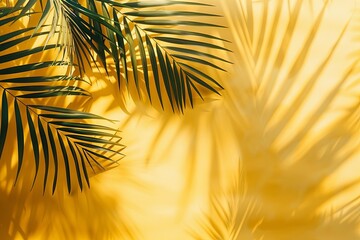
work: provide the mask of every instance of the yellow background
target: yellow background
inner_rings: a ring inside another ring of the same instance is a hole
[[[42,196],[40,183],[30,192],[29,188],[33,165],[27,164],[19,183],[13,188],[13,181],[16,170],[15,159],[9,160],[15,147],[8,147],[1,160],[0,175],[0,239],[134,239],[179,240],[196,238],[210,240],[209,229],[213,227],[224,235],[218,239],[360,239],[359,226],[360,203],[356,198],[360,195],[359,178],[359,89],[359,36],[360,24],[358,2],[353,0],[333,0],[324,7],[324,1],[253,1],[251,8],[249,2],[232,0],[208,1],[216,6],[210,10],[225,17],[220,22],[228,28],[211,32],[232,42],[224,44],[234,52],[222,56],[235,64],[225,66],[229,72],[219,74],[218,78],[225,88],[221,96],[208,96],[204,102],[197,99],[195,108],[186,110],[182,115],[157,110],[126,92],[120,97],[113,79],[111,84],[102,73],[86,73],[93,82],[89,89],[94,95],[86,110],[120,121],[116,125],[122,132],[125,157],[117,167],[91,178],[91,188],[81,192],[76,189],[69,195],[60,189],[53,197],[49,192]],[[268,15],[263,42],[260,36],[265,9]],[[331,50],[349,20],[349,25],[332,55]],[[288,26],[295,14],[297,4],[301,4],[295,26]],[[320,75],[313,75],[328,56],[329,60]],[[272,19],[282,4],[279,23],[275,24]],[[323,8],[324,15],[319,26],[313,26]],[[243,32],[249,28],[249,15],[253,16],[253,31]],[[288,47],[282,40],[293,31]],[[315,34],[307,47],[306,42],[312,29]],[[221,214],[230,217],[227,227]],[[231,235],[231,227],[239,231],[239,235]],[[350,74],[342,85],[343,76],[350,70]],[[322,104],[332,101],[325,109]],[[31,149],[27,149],[27,155],[30,159]],[[254,58],[259,47],[261,54]],[[73,102],[71,106],[78,106],[80,102]],[[283,63],[276,62],[283,57]]]

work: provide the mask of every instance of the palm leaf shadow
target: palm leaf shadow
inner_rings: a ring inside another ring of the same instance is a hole
[[[342,106],[343,111],[325,128],[321,128],[320,134],[313,133],[323,118],[333,110],[332,106],[346,93],[347,85],[353,86],[354,73],[358,67],[358,59],[354,60],[330,90],[320,102],[301,122],[299,127],[290,127],[294,118],[304,118],[299,112],[308,99],[316,83],[327,68],[343,36],[343,31],[323,59],[303,85],[297,90],[288,107],[279,111],[282,102],[295,84],[304,68],[309,50],[315,41],[316,33],[320,31],[323,15],[327,8],[326,3],[320,11],[301,50],[284,81],[276,86],[289,44],[294,30],[295,22],[304,1],[294,1],[293,7],[279,52],[272,64],[265,61],[261,63],[256,57],[262,52],[267,60],[271,52],[262,37],[258,38],[262,49],[249,47],[248,52],[255,51],[255,61],[246,58],[238,60],[241,64],[250,60],[249,66],[259,66],[255,72],[249,67],[248,82],[241,85],[254,89],[249,93],[242,89],[234,89],[234,94],[230,91],[231,100],[229,108],[232,112],[234,130],[237,134],[241,153],[241,161],[244,166],[244,172],[238,172],[238,177],[245,173],[248,192],[244,196],[252,196],[259,207],[257,213],[247,217],[247,224],[251,224],[261,219],[261,223],[254,232],[245,239],[263,238],[276,239],[309,239],[315,238],[340,239],[355,239],[359,237],[357,230],[360,223],[358,211],[359,205],[357,198],[337,210],[320,210],[335,197],[341,195],[358,184],[360,178],[327,191],[323,187],[327,178],[336,173],[338,169],[357,154],[358,102],[354,100],[352,105],[346,107]],[[220,206],[213,203],[212,207],[217,209],[214,214],[204,216],[206,224],[201,239],[213,236],[229,236],[232,232],[221,225],[229,226],[231,222],[216,221],[219,211],[229,220],[232,212],[226,211],[226,203]],[[245,24],[240,27],[242,34],[236,35],[239,43],[250,43],[252,39],[243,39],[251,35],[252,30],[247,28],[254,26]],[[279,22],[283,1],[276,1],[275,12],[273,22]],[[261,1],[263,18],[267,16],[270,2]],[[229,15],[234,14],[229,7],[225,2],[225,10]],[[260,35],[264,36],[264,20],[260,26]],[[238,44],[239,51],[245,52],[246,45]],[[240,23],[236,20],[230,20],[234,26]],[[243,92],[248,99],[240,97],[239,93]],[[270,68],[270,74],[265,76],[266,68]],[[242,6],[245,2],[237,1],[238,7]],[[271,35],[267,38],[272,42],[275,36]],[[237,213],[240,219],[246,212]],[[276,24],[270,32],[275,33]],[[224,198],[231,199],[230,193]],[[233,236],[228,239],[240,239]],[[245,3],[252,5],[251,0]]]
[[[358,58],[346,69],[342,69],[343,74],[334,80],[338,85],[329,87],[318,105],[313,105],[310,112],[304,113],[302,107],[310,101],[310,94],[323,79],[322,77],[330,69],[344,34],[348,34],[346,26],[332,39],[331,44],[319,59],[316,65],[310,67],[312,73],[305,79],[300,78],[305,70],[309,68],[306,62],[314,56],[312,52],[324,23],[329,6],[327,2],[316,5],[309,2],[314,11],[312,24],[307,27],[305,37],[297,47],[298,51],[290,62],[287,55],[299,31],[297,27],[307,7],[305,1],[292,1],[289,9],[284,1],[236,1],[222,3],[230,29],[235,34],[233,39],[235,56],[235,80],[226,82],[224,86],[227,90],[224,99],[205,104],[204,108],[200,107],[194,112],[185,110],[183,119],[163,118],[154,134],[152,147],[148,149],[150,162],[166,157],[173,147],[181,145],[184,153],[178,158],[185,159],[183,165],[186,170],[184,174],[187,184],[183,191],[183,211],[192,199],[194,192],[200,181],[209,183],[209,186],[202,186],[200,193],[209,194],[214,208],[221,212],[226,208],[227,201],[219,203],[218,199],[232,199],[234,196],[212,196],[212,192],[226,187],[218,182],[226,182],[230,157],[225,162],[226,150],[237,152],[229,147],[222,150],[217,142],[236,143],[244,168],[248,188],[247,195],[260,206],[255,216],[247,216],[247,223],[251,226],[263,219],[262,223],[256,228],[256,236],[266,236],[276,239],[292,236],[302,239],[323,234],[334,238],[341,235],[331,235],[329,229],[343,220],[324,214],[314,214],[334,197],[356,185],[356,181],[340,187],[329,193],[321,190],[327,176],[332,175],[356,153],[354,130],[357,128],[348,121],[354,118],[354,111],[341,112],[342,118],[336,119],[323,130],[323,135],[312,135],[326,117],[335,111],[333,107],[343,95],[345,87],[353,80]],[[350,239],[358,236],[356,232],[357,220],[340,225],[336,231],[346,230]],[[224,229],[212,218],[213,209],[205,218],[213,229]],[[250,20],[254,15],[245,11],[252,11],[255,6],[260,17],[256,24]],[[188,134],[189,142],[180,142],[181,134]],[[314,176],[305,181],[305,174],[310,168]],[[356,216],[357,203],[348,214]],[[287,232],[282,226],[291,226],[294,231]],[[203,234],[199,239],[207,239],[214,235]],[[217,236],[229,236],[229,232],[221,232]],[[300,118],[300,126],[293,125]],[[289,128],[300,130],[289,133]],[[288,106],[281,103],[285,100],[289,102]],[[209,234],[214,234],[212,229]]]
[[[188,233],[195,239],[202,239],[206,238],[217,239],[260,239],[259,235],[256,231],[257,227],[261,224],[263,220],[259,214],[260,207],[256,202],[256,200],[248,196],[245,178],[242,167],[239,165],[234,172],[235,178],[228,174],[228,179],[233,179],[229,191],[220,191],[224,188],[220,188],[216,191],[214,188],[209,201],[209,208],[208,212],[204,212],[202,216],[199,217],[198,224]],[[253,222],[255,215],[257,222]],[[250,222],[249,218],[253,219]]]
[[[102,239],[113,239],[117,238],[126,239],[138,239],[140,236],[130,217],[125,213],[123,204],[121,199],[108,192],[100,183],[94,182],[91,189],[86,189],[82,192],[78,191],[73,191],[71,196],[64,192],[57,191],[54,195],[47,194],[43,197],[41,188],[36,188],[30,193],[23,188],[17,188],[13,189],[11,183],[8,181],[7,185],[2,185],[0,193],[0,209],[2,213],[0,221],[0,237],[3,239],[28,239],[41,238],[63,239],[67,237],[71,237],[91,239],[95,236]],[[19,179],[19,186],[28,185],[22,181],[24,179]],[[115,210],[118,214],[113,214]],[[88,222],[91,218],[91,224]]]

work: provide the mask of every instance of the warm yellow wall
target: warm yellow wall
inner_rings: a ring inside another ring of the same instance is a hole
[[[240,198],[239,206],[230,210],[238,212],[240,220],[245,215],[240,236],[244,239],[356,239],[357,224],[331,220],[331,208],[335,211],[360,194],[360,186],[356,183],[345,192],[338,192],[331,198],[327,195],[338,188],[343,189],[346,183],[359,177],[360,160],[357,147],[359,143],[359,124],[349,125],[348,119],[360,119],[352,107],[359,103],[359,80],[358,67],[337,94],[334,102],[320,117],[319,122],[305,130],[307,122],[342,78],[355,58],[359,58],[359,15],[355,0],[334,0],[326,7],[324,17],[303,67],[296,75],[289,78],[288,74],[296,58],[302,54],[301,50],[306,37],[321,9],[323,1],[304,1],[291,45],[284,52],[285,62],[277,70],[274,61],[289,18],[289,13],[285,3],[273,45],[266,45],[272,22],[265,24],[268,30],[258,65],[267,66],[265,79],[260,77],[261,67],[255,67],[255,61],[244,62],[245,57],[257,48],[244,46],[239,23],[241,19],[235,0],[211,1],[216,7],[216,12],[224,15],[229,28],[217,33],[233,43],[228,45],[235,53],[228,56],[234,63],[226,74],[219,76],[225,88],[222,97],[209,97],[206,102],[198,101],[195,109],[189,109],[181,116],[155,110],[145,104],[134,102],[125,94],[127,113],[117,104],[122,100],[114,101],[114,96],[118,97],[115,87],[108,86],[108,80],[95,73],[91,76],[98,80],[89,88],[95,95],[89,110],[120,121],[126,157],[118,167],[91,178],[91,188],[82,192],[74,191],[70,196],[60,191],[53,196],[46,194],[42,197],[40,184],[31,192],[21,189],[21,183],[14,189],[9,179],[13,179],[15,166],[3,157],[0,170],[0,239],[122,239],[177,240],[192,239],[190,232],[198,232],[204,240],[211,239],[202,231],[200,223],[206,221],[206,213],[213,217],[221,229],[221,221],[210,204],[211,193],[223,201]],[[338,47],[322,74],[314,79],[315,83],[309,94],[296,99],[316,69],[326,57],[352,14],[352,21]],[[254,44],[257,40],[261,21],[263,1],[254,1]],[[239,179],[247,188],[233,194],[234,179]],[[277,91],[288,81],[293,81],[295,86],[286,88],[287,98]],[[277,9],[278,0],[269,1],[269,16],[273,16]],[[269,59],[264,57],[266,48],[271,48],[272,54]],[[355,152],[350,156],[345,156],[348,149]],[[331,148],[327,148],[332,141],[338,142]],[[253,207],[253,211],[246,212],[249,204]],[[274,90],[270,89],[271,84],[279,87]],[[273,126],[284,127],[282,132]],[[255,236],[250,234],[256,225]],[[297,1],[289,1],[293,7]],[[360,213],[356,208],[353,213]],[[11,156],[10,147],[7,154]],[[27,170],[33,167],[30,163]]]

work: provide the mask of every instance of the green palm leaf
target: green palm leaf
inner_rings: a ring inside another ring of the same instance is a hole
[[[17,0],[13,7],[0,7],[0,26],[8,26],[30,15],[36,22],[22,28],[0,33],[0,88],[2,89],[0,135],[0,157],[5,147],[7,134],[12,127],[10,114],[14,113],[17,143],[18,167],[16,181],[20,175],[23,164],[26,139],[25,130],[29,129],[29,135],[34,151],[35,174],[33,184],[35,183],[42,161],[44,165],[44,176],[43,191],[45,191],[48,179],[53,176],[52,190],[54,194],[60,173],[64,170],[68,191],[71,192],[73,171],[79,186],[83,188],[83,178],[89,186],[89,169],[95,172],[111,165],[122,157],[120,151],[123,147],[115,129],[108,129],[101,125],[83,121],[109,121],[96,115],[59,107],[55,104],[49,104],[49,99],[76,98],[81,97],[85,98],[91,95],[80,85],[86,81],[72,73],[79,71],[81,77],[87,67],[94,63],[99,70],[102,66],[106,72],[113,63],[120,88],[124,79],[127,86],[133,80],[139,96],[143,96],[143,86],[150,101],[159,101],[163,109],[167,101],[174,111],[182,111],[189,104],[193,107],[195,94],[203,99],[203,88],[218,94],[222,86],[210,75],[201,70],[201,65],[222,71],[226,70],[217,66],[216,61],[228,62],[205,50],[216,51],[230,51],[221,45],[225,40],[203,32],[192,30],[198,28],[219,28],[223,26],[202,21],[205,17],[218,18],[218,15],[192,11],[166,9],[171,6],[184,7],[194,6],[207,8],[211,6],[203,3],[179,1],[154,1],[121,3],[105,0],[98,1],[87,0],[85,4],[70,0],[49,0],[43,5],[43,1],[29,0]],[[49,75],[39,74],[39,71],[64,67],[68,69],[64,74]],[[37,62],[27,60],[51,51],[51,57]],[[45,36],[44,44],[33,46],[27,42]],[[184,39],[177,39],[182,35],[190,38]],[[159,12],[156,7],[164,7]],[[179,19],[169,19],[169,15]],[[52,174],[49,169],[55,169]]]
[[[52,176],[52,193],[54,193],[59,179],[59,175],[64,173],[69,193],[74,185],[72,178],[76,176],[77,185],[82,189],[85,182],[90,187],[89,176],[92,174],[88,171],[95,173],[101,171],[117,163],[123,157],[120,152],[123,148],[117,130],[106,126],[93,123],[93,121],[108,122],[105,118],[89,113],[57,106],[56,101],[65,101],[65,98],[83,97],[87,98],[91,95],[80,85],[86,81],[76,76],[73,76],[68,69],[65,74],[55,75],[41,75],[38,70],[62,67],[68,68],[72,63],[65,61],[43,61],[21,65],[21,62],[32,56],[49,51],[55,53],[62,50],[64,46],[60,44],[45,44],[41,46],[29,47],[25,50],[17,49],[17,45],[27,46],[32,39],[38,36],[32,35],[33,27],[0,34],[0,87],[1,91],[0,126],[0,158],[6,145],[7,136],[14,126],[16,130],[17,152],[18,165],[15,184],[20,176],[24,162],[29,160],[24,157],[25,147],[27,143],[25,129],[29,129],[29,135],[34,157],[35,171],[33,186],[36,181],[41,163],[44,167],[43,191],[45,192],[50,176]],[[15,125],[11,125],[12,115],[14,115]],[[9,18],[17,18],[21,15],[14,15]],[[39,30],[41,34],[51,32]],[[8,48],[12,51],[7,53]],[[9,68],[9,63],[13,63]]]
[[[175,5],[186,8],[192,5],[198,5],[204,7],[209,7],[209,5],[193,2],[174,1],[156,2],[140,2],[120,3],[113,1],[107,1],[100,0],[104,4],[108,4],[113,10],[114,20],[120,22],[119,26],[124,25],[124,30],[118,29],[126,33],[125,37],[130,45],[130,52],[132,56],[134,54],[141,59],[141,66],[136,65],[136,58],[131,57],[133,70],[138,67],[139,71],[134,71],[134,78],[136,82],[138,81],[138,73],[142,71],[147,93],[151,101],[155,93],[164,109],[164,100],[166,97],[173,110],[178,110],[182,111],[189,103],[192,107],[195,92],[202,97],[201,87],[219,94],[219,90],[223,88],[216,80],[201,70],[201,65],[209,66],[218,69],[217,65],[210,61],[219,60],[204,52],[204,49],[211,50],[230,51],[224,47],[218,45],[225,40],[201,32],[193,31],[188,31],[197,27],[212,28],[218,28],[222,26],[201,21],[194,21],[182,20],[182,17],[204,20],[200,17],[215,18],[220,17],[217,15],[193,11],[180,11],[168,10],[165,8]],[[152,93],[147,72],[150,68],[152,71],[156,92]],[[189,39],[179,39],[179,36],[187,36]],[[136,43],[139,50],[136,53],[134,45]],[[138,91],[140,91],[138,83],[135,83]],[[153,9],[162,6],[161,10]],[[218,41],[216,44],[210,43],[212,41]],[[179,18],[179,20],[172,20],[174,18]],[[172,19],[168,19],[171,14]],[[202,51],[197,50],[197,48],[202,49]]]
[[[218,94],[222,86],[214,79],[203,71],[201,65],[224,71],[224,69],[217,67],[216,61],[225,61],[220,58],[206,52],[207,51],[230,51],[226,48],[221,46],[225,40],[200,31],[193,31],[194,28],[208,29],[224,27],[217,24],[208,23],[204,18],[219,18],[219,15],[212,14],[195,11],[176,10],[166,9],[175,6],[179,8],[196,7],[208,8],[212,5],[194,2],[178,1],[149,1],[123,3],[110,0],[87,0],[85,4],[70,0],[61,1],[57,0],[49,0],[41,11],[41,16],[35,29],[36,33],[45,24],[48,18],[52,16],[52,27],[49,33],[49,37],[53,36],[60,25],[62,29],[62,33],[58,35],[63,45],[63,49],[67,51],[71,57],[70,63],[79,65],[79,71],[83,72],[87,64],[94,62],[98,68],[103,67],[107,73],[110,65],[114,64],[119,87],[123,78],[127,84],[131,80],[135,82],[137,92],[141,96],[143,84],[149,99],[152,103],[156,95],[163,109],[165,95],[173,110],[183,110],[188,104],[193,105],[194,94],[203,95],[202,88]],[[11,20],[15,20],[29,13],[30,9],[39,8],[39,2],[34,0],[30,1],[18,0],[12,12],[18,11],[19,15]],[[168,64],[163,64],[162,59],[168,59]],[[151,71],[154,81],[148,77]],[[152,91],[151,85],[156,87],[156,92]],[[179,39],[179,36],[186,36],[186,39]],[[160,6],[163,10],[157,10]],[[131,69],[132,74],[128,74]]]

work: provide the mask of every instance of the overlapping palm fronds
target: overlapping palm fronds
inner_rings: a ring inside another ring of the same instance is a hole
[[[18,167],[17,174],[18,179],[24,160],[30,159],[24,156],[24,152],[28,147],[27,143],[32,145],[34,156],[35,169],[34,184],[41,164],[44,170],[43,191],[45,191],[50,175],[52,176],[52,192],[54,193],[57,183],[60,169],[65,169],[65,173],[68,191],[71,192],[71,176],[76,175],[78,184],[82,190],[84,179],[89,186],[89,169],[94,172],[116,163],[122,156],[120,151],[123,147],[119,142],[118,130],[108,127],[106,123],[101,125],[84,121],[95,120],[109,123],[109,120],[96,115],[59,106],[59,102],[63,103],[75,97],[89,98],[90,94],[80,85],[85,81],[80,78],[73,76],[67,69],[70,63],[64,59],[60,61],[49,58],[47,54],[56,54],[62,46],[53,43],[28,48],[28,44],[33,45],[32,40],[48,34],[46,27],[37,33],[33,34],[34,28],[26,27],[13,31],[2,31],[0,38],[0,77],[1,99],[0,146],[0,157],[7,158],[2,153],[7,144],[6,140],[10,133],[16,130]],[[6,25],[23,16],[13,14],[0,17],[1,27],[5,29]],[[26,129],[29,130],[30,142],[26,141]],[[52,70],[62,68],[61,73],[57,74]],[[17,47],[22,45],[24,49]],[[35,62],[31,57],[36,58]]]
[[[225,40],[196,29],[203,28],[215,28],[223,26],[202,21],[206,17],[218,18],[218,15],[196,11],[178,11],[170,8],[189,7],[194,6],[207,8],[211,5],[196,2],[174,1],[121,2],[111,1],[98,1],[90,0],[85,3],[69,0],[29,1],[19,0],[1,7],[0,24],[5,31],[1,31],[1,81],[2,93],[0,155],[5,145],[11,112],[15,113],[18,155],[18,175],[22,167],[25,143],[24,126],[28,128],[33,148],[36,168],[35,179],[37,175],[42,157],[45,165],[44,191],[49,173],[50,159],[54,161],[55,171],[52,190],[56,188],[59,158],[64,160],[68,190],[71,191],[71,168],[75,169],[79,185],[82,189],[82,175],[89,185],[87,165],[94,171],[94,166],[103,167],[97,159],[112,161],[117,158],[122,147],[115,129],[91,123],[81,123],[85,120],[106,120],[95,115],[50,105],[46,98],[59,102],[60,98],[79,97],[85,98],[91,96],[83,87],[83,74],[94,64],[99,70],[102,66],[107,73],[109,67],[115,66],[119,88],[124,78],[126,87],[133,80],[140,97],[144,89],[150,100],[157,98],[163,108],[166,97],[173,111],[178,110],[182,111],[189,104],[193,105],[195,93],[202,98],[201,87],[217,93],[221,86],[213,77],[201,70],[201,65],[224,71],[211,61],[227,61],[209,53],[206,49],[230,51],[219,45]],[[61,69],[66,68],[65,73],[56,75],[42,73],[49,69]],[[29,22],[20,28],[10,28],[13,23],[25,22],[30,15]],[[201,19],[198,21],[187,21],[188,17]],[[171,21],[168,16],[180,18]],[[38,61],[31,60],[32,58],[47,59]],[[178,36],[187,36],[186,40]],[[34,39],[40,39],[35,44]],[[41,157],[41,147],[44,153]]]
[[[202,30],[223,27],[220,25],[206,22],[204,18],[220,18],[218,15],[196,11],[181,11],[172,9],[187,8],[199,5],[205,9],[211,5],[198,2],[186,1],[148,1],[122,2],[107,0],[89,0],[84,3],[70,0],[64,1],[50,0],[43,6],[42,1],[17,1],[11,12],[19,11],[19,17],[29,14],[29,10],[41,6],[41,16],[35,29],[35,33],[45,24],[49,24],[47,20],[52,15],[49,37],[53,36],[57,28],[61,26],[59,38],[63,45],[63,49],[68,52],[72,63],[79,63],[80,71],[84,71],[86,63],[96,62],[98,58],[102,66],[107,71],[108,67],[114,63],[119,87],[124,79],[127,87],[130,79],[134,81],[137,90],[140,96],[142,91],[141,86],[150,100],[157,98],[164,109],[164,99],[169,101],[172,110],[181,110],[189,104],[193,107],[194,95],[198,95],[202,98],[201,88],[217,93],[222,88],[218,81],[202,70],[203,66],[209,67],[223,71],[225,70],[212,61],[227,61],[207,52],[211,50],[230,51],[226,48],[221,46],[224,40]],[[188,17],[195,20],[189,21]]]
[[[94,165],[101,168],[102,164],[97,160],[112,161],[117,158],[122,147],[115,129],[91,123],[81,123],[85,120],[106,120],[95,115],[62,108],[56,105],[48,105],[49,101],[59,102],[61,98],[80,97],[85,98],[91,96],[84,88],[83,74],[94,66],[100,70],[104,68],[106,72],[114,67],[119,86],[127,86],[133,81],[140,96],[145,95],[152,101],[157,98],[163,109],[166,101],[173,111],[182,111],[188,105],[193,106],[195,94],[203,98],[201,87],[216,93],[223,87],[207,72],[200,70],[204,66],[224,71],[213,61],[228,62],[207,51],[209,50],[230,51],[220,45],[226,41],[202,30],[223,27],[224,26],[203,21],[205,17],[220,18],[215,14],[185,10],[179,12],[178,8],[198,7],[209,8],[211,5],[198,2],[174,1],[120,2],[106,0],[98,1],[90,0],[85,3],[69,0],[30,1],[20,0],[2,6],[0,10],[0,24],[3,30],[0,35],[1,47],[1,84],[2,88],[0,154],[5,146],[12,110],[15,117],[18,154],[18,175],[22,167],[25,143],[24,129],[28,128],[33,148],[36,168],[35,180],[43,157],[45,166],[44,191],[49,174],[50,158],[54,161],[55,171],[52,190],[55,190],[57,180],[59,158],[64,160],[68,190],[71,190],[71,168],[75,169],[79,185],[82,189],[82,175],[89,185],[86,164],[94,171]],[[65,73],[48,75],[44,74],[48,69],[64,69]],[[13,23],[25,23],[21,28],[12,28]],[[200,20],[187,21],[189,17]],[[177,19],[168,19],[169,15]],[[188,38],[178,38],[184,35]],[[116,150],[111,147],[116,145]],[[39,153],[43,150],[43,156]],[[38,61],[33,58],[42,59]]]

